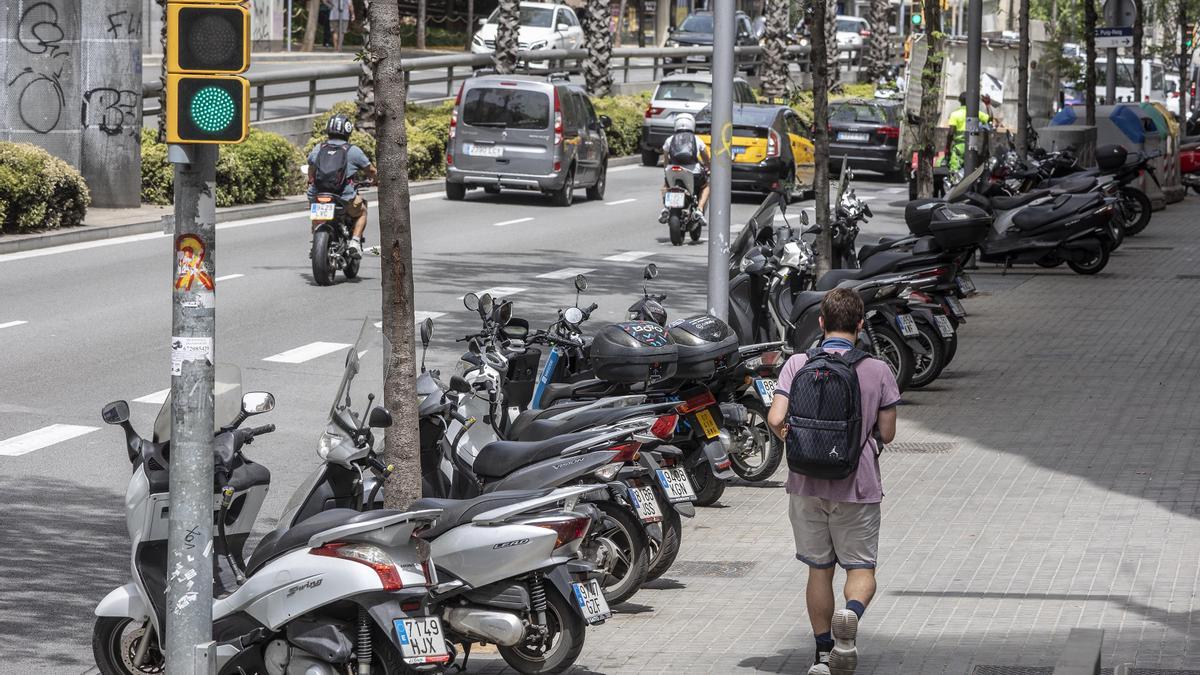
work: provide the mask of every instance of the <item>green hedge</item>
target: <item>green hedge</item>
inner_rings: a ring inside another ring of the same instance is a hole
[[[639,150],[640,137],[650,94],[633,96],[618,96],[598,98],[593,99],[594,106],[598,114],[608,115],[612,120],[612,126],[607,132],[610,156],[624,156],[637,154]]]
[[[246,140],[241,144],[221,146],[217,167],[217,205],[221,207],[259,202],[302,192],[305,180],[299,170],[304,156],[281,135],[251,128]],[[158,143],[154,130],[145,129],[142,133],[142,202],[167,205],[173,202],[173,166],[168,162],[166,145]]]
[[[0,141],[0,233],[15,233],[81,225],[90,201],[90,194],[82,176],[72,166],[34,145]]]

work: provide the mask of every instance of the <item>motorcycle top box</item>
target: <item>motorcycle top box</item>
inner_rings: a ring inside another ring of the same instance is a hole
[[[938,244],[945,249],[959,248],[980,243],[987,237],[993,221],[992,216],[980,208],[966,204],[947,204],[934,209],[930,225],[930,233]]]
[[[708,379],[719,371],[737,364],[739,340],[734,332],[725,322],[714,316],[706,314],[701,314],[673,322],[669,329],[669,334],[678,347],[678,363],[675,377],[679,379]]]
[[[1119,169],[1126,163],[1128,156],[1127,150],[1123,146],[1112,144],[1097,147],[1095,153],[1097,165],[1101,171],[1113,171]]]
[[[946,200],[925,198],[913,200],[906,205],[904,219],[911,234],[918,236],[925,236],[930,234],[930,226],[934,209],[944,204]]]
[[[677,369],[678,347],[663,326],[647,321],[632,321],[605,326],[597,333],[592,342],[590,356],[596,376],[605,381],[623,384],[632,384],[660,381],[675,376]]]

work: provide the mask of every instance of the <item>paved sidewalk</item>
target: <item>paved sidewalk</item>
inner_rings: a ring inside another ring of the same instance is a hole
[[[1200,456],[1192,453],[1200,444],[1200,248],[1195,229],[1200,202],[1191,198],[1155,215],[1146,233],[1127,242],[1099,277],[1081,277],[1064,268],[1002,273],[990,266],[973,275],[983,294],[967,302],[968,318],[956,360],[930,389],[906,393],[898,438],[882,459],[886,490],[878,594],[860,629],[860,674],[968,675],[978,666],[1052,666],[1071,627],[1099,627],[1105,630],[1104,666],[1131,663],[1142,669],[1200,668]],[[768,486],[729,488],[719,508],[702,509],[687,527],[677,568],[634,598],[607,625],[591,630],[576,673],[804,673],[813,655],[803,601],[805,571],[794,558],[780,474]],[[470,672],[501,672],[496,655],[475,655]]]

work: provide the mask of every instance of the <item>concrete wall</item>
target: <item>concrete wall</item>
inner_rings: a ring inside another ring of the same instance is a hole
[[[80,90],[81,159],[80,167],[91,191],[93,206],[105,208],[138,206],[140,202],[140,132],[142,127],[141,66],[141,0],[107,0],[84,3],[82,9]]]

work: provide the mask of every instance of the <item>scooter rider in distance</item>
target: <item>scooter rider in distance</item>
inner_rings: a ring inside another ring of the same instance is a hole
[[[709,197],[709,188],[707,176],[711,161],[711,156],[706,143],[695,134],[695,118],[689,113],[680,113],[674,117],[674,133],[664,142],[663,149],[664,162],[667,166],[677,165],[689,168],[694,174],[696,187],[700,192],[698,207],[702,224],[707,225],[705,212]],[[660,213],[659,223],[666,223],[669,217],[669,210],[665,208]],[[660,191],[660,198],[666,187],[666,181]]]
[[[352,236],[348,244],[350,254],[361,258],[363,238],[368,219],[365,201],[359,196],[353,179],[357,176],[365,177],[367,181],[375,181],[377,170],[361,148],[348,141],[355,127],[345,115],[334,115],[327,123],[326,132],[329,139],[315,146],[308,156],[308,185],[307,195],[310,202],[321,192],[339,195],[348,216],[354,220]]]

